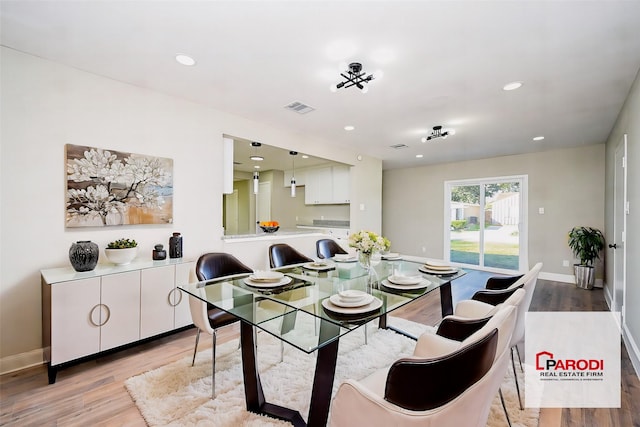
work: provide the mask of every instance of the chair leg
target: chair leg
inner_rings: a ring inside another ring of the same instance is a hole
[[[197,331],[195,345],[192,362],[192,367],[194,366],[195,360],[196,355],[199,341],[200,332],[201,332],[199,328],[197,328]]]
[[[520,367],[521,371],[524,372],[522,364],[522,362],[518,346],[516,344],[515,346],[514,346],[517,354]]]
[[[499,388],[499,394],[500,398],[503,408],[507,421],[509,427],[511,427],[511,424],[508,412],[504,399],[503,394],[501,388]]]
[[[212,399],[216,398],[215,397],[215,379],[216,349],[216,334],[215,330],[213,330],[212,337]]]
[[[280,362],[283,362],[284,348],[284,341],[280,340]]]
[[[520,409],[520,411],[524,409],[519,388],[518,376],[517,374],[514,357],[513,354],[513,346],[510,350],[510,353],[514,377],[517,392]],[[517,352],[517,347],[516,350]]]
[[[368,334],[367,325],[369,324],[365,324],[364,327],[364,342],[366,346],[368,343]]]

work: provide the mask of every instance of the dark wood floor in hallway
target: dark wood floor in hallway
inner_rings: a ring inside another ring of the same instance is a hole
[[[46,367],[32,368],[0,376],[0,425],[15,426],[145,426],[144,420],[124,387],[124,381],[131,376],[154,369],[190,355],[193,350],[195,330],[189,329],[124,350],[66,368],[59,372],[57,382],[48,386]],[[623,347],[622,366],[622,409],[581,409],[543,410],[541,416],[541,426],[564,427],[621,427],[640,426],[640,384],[626,352]],[[602,290],[585,291],[563,283],[539,280],[530,310],[539,311],[607,310]],[[432,325],[438,322],[440,309],[439,295],[435,292],[421,300],[393,313],[413,321]],[[219,336],[219,343],[231,339],[239,333],[235,325],[221,329]],[[457,294],[461,299],[467,292],[474,276],[470,275],[462,285],[466,289]],[[200,351],[211,345],[210,340],[201,340]],[[477,275],[477,282],[481,282],[482,275]]]

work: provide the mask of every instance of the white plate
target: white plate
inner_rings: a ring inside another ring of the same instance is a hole
[[[451,267],[450,264],[446,263],[445,261],[431,260],[426,262],[425,261],[425,265],[435,267],[444,267],[449,268]]]
[[[419,283],[423,280],[423,277],[419,275],[411,276],[397,276],[391,275],[386,279],[390,282],[399,285],[413,285]]]
[[[342,314],[359,314],[366,313],[377,310],[382,306],[382,301],[374,296],[372,301],[366,305],[358,307],[341,307],[337,306],[331,302],[329,298],[324,299],[322,302],[323,307],[327,310],[331,312]]]
[[[458,272],[458,269],[444,270],[432,270],[425,266],[421,266],[418,270],[424,273],[435,275],[450,275],[454,274]]]
[[[276,282],[268,281],[270,282],[260,281],[255,281],[250,278],[243,279],[244,283],[251,287],[260,288],[272,288],[286,285],[292,282],[292,277],[284,277]]]
[[[357,257],[335,257],[334,255],[333,259],[335,262],[346,263],[356,262],[357,261]]]
[[[359,307],[364,306],[369,304],[373,301],[374,297],[372,295],[368,294],[363,295],[360,299],[345,299],[341,298],[339,294],[333,294],[329,299],[332,304],[339,307],[350,308]]]
[[[325,262],[321,262],[317,263],[315,262],[311,262],[313,263],[308,263],[303,265],[302,267],[307,269],[314,270],[325,270],[329,269],[334,268],[334,267],[333,263]]]
[[[274,271],[254,271],[254,273],[248,277],[253,281],[258,282],[279,282],[284,278],[284,274],[282,272]]]
[[[409,285],[401,285],[390,282],[386,279],[382,280],[382,285],[388,288],[392,289],[405,291],[406,290],[413,290],[422,289],[427,287],[432,283],[424,278],[420,283]]]

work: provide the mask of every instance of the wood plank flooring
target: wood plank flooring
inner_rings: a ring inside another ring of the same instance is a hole
[[[56,384],[48,385],[46,367],[36,367],[0,376],[0,426],[144,426],[145,422],[123,385],[126,379],[137,374],[162,366],[192,354],[195,334],[193,329],[184,331],[60,370]],[[640,385],[626,353],[623,349],[622,366],[622,409],[579,409],[545,410],[541,412],[541,427],[580,427],[584,426],[611,427],[623,427],[640,426]],[[533,299],[531,309],[536,311],[607,310],[602,290],[585,291],[566,284],[539,280]],[[421,300],[395,312],[394,315],[427,324],[435,324],[439,319],[440,302],[438,293],[434,292]],[[219,333],[219,342],[224,342],[238,335],[237,324],[222,329]],[[210,340],[203,339],[200,344],[200,351],[210,345]],[[470,275],[461,288],[467,288],[474,278]],[[454,299],[464,297],[468,291],[461,293],[454,292]]]

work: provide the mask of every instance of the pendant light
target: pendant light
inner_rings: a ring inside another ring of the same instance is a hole
[[[292,168],[291,189],[291,197],[296,197],[296,190],[295,169],[295,157],[298,153],[295,151],[290,151],[289,153],[292,157],[292,163],[293,167]]]
[[[258,171],[254,171],[253,176],[253,190],[254,194],[258,194],[259,186],[259,173]]]

